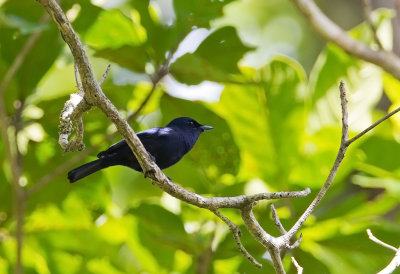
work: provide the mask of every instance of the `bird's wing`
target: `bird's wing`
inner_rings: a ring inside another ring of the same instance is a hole
[[[166,142],[165,141],[172,136],[173,130],[173,129],[165,127],[162,127],[158,128],[152,128],[138,133],[138,136],[142,143],[145,147],[147,151],[155,157],[157,157],[156,152],[160,152],[164,149],[163,146],[165,146]]]
[[[166,127],[160,127],[158,128],[153,128],[142,131],[136,134],[137,135],[148,152],[152,154],[156,158],[155,152],[162,148],[162,144],[161,140],[169,137],[173,131],[173,129]],[[100,152],[96,157],[100,158],[110,154],[120,151],[121,149],[124,150],[129,147],[125,139],[110,146],[107,150]]]
[[[121,149],[122,148],[127,147],[128,145],[125,139],[124,139],[110,146],[107,150],[101,152],[96,156],[99,158],[101,158],[105,156],[113,153]]]

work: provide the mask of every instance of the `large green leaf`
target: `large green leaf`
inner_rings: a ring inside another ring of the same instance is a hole
[[[117,10],[113,10],[109,11],[104,11],[99,14],[98,20],[90,29],[85,36],[85,40],[93,47],[97,49],[110,48],[118,48],[125,45],[137,46],[143,44],[146,40],[146,31],[139,23],[135,21],[135,15],[132,13],[130,18],[126,16],[121,12]]]
[[[95,56],[104,58],[117,64],[121,66],[137,72],[145,72],[145,66],[148,59],[147,53],[144,47],[138,46],[125,45],[117,49],[111,48],[106,48],[100,49],[96,51]]]
[[[142,203],[139,207],[130,209],[129,212],[137,217],[139,221],[138,226],[138,233],[143,245],[145,245],[157,260],[158,263],[168,269],[173,269],[171,262],[173,259],[175,250],[180,249],[188,253],[192,254],[196,253],[196,249],[198,248],[185,232],[182,220],[179,216],[172,213],[157,205]]]
[[[259,72],[255,72],[253,77],[261,81],[261,85],[226,85],[219,102],[209,106],[221,116],[226,119],[233,132],[233,136],[240,149],[242,162],[241,169],[241,175],[248,179],[256,177],[262,178],[271,186],[276,187],[282,183],[287,183],[288,175],[284,170],[290,170],[289,166],[294,166],[299,153],[299,143],[304,132],[305,114],[302,96],[304,89],[305,74],[299,65],[290,59],[279,57],[274,60]]]
[[[177,20],[177,24],[182,28],[189,30],[193,27],[192,26],[210,28],[210,21],[215,18],[220,17],[223,13],[223,7],[233,1],[231,0],[218,1],[208,0],[194,0],[190,1],[180,0],[174,0],[174,7],[176,14]]]
[[[140,21],[142,26],[146,29],[147,33],[146,49],[151,60],[155,65],[159,65],[163,63],[166,59],[166,53],[169,51],[173,51],[177,48],[179,43],[183,38],[189,31],[185,32],[179,33],[177,28],[180,27],[176,24],[166,24],[168,25],[162,24],[159,16],[163,14],[158,14],[150,5],[150,0],[132,0],[128,3],[136,10],[137,10],[140,15]]]
[[[243,77],[239,74],[238,63],[244,54],[252,49],[242,44],[234,28],[230,27],[224,27],[216,30],[205,39],[194,53],[187,53],[174,62],[171,67],[171,73],[178,81],[192,85],[197,84],[205,80],[209,80],[217,82],[241,81]]]
[[[363,142],[361,144],[359,147],[365,154],[365,158],[363,162],[377,168],[380,168],[392,172],[400,172],[400,164],[398,160],[398,156],[400,152],[400,148],[398,142],[397,142],[391,138],[380,136],[371,136]],[[367,167],[364,172],[369,172]],[[371,170],[371,171],[373,175],[373,170]]]

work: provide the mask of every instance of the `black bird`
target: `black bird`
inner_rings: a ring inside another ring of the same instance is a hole
[[[137,135],[148,152],[153,158],[160,169],[168,168],[176,163],[187,153],[192,149],[201,133],[206,130],[210,130],[214,127],[200,124],[192,118],[184,117],[173,119],[166,127],[160,127],[148,129],[137,133]],[[125,140],[121,140],[106,150],[101,152],[97,155],[98,159],[78,167],[72,170],[68,173],[68,180],[72,183],[85,177],[97,171],[110,166],[120,165],[128,167],[141,172],[142,170],[136,158]]]

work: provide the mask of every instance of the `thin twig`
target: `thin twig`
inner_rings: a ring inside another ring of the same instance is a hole
[[[292,244],[287,246],[287,249],[293,249],[297,248],[300,244],[302,239],[303,234],[301,233],[298,239]]]
[[[348,145],[349,145],[374,128],[381,123],[389,118],[395,114],[400,111],[400,107],[399,107],[387,114],[370,126],[368,127],[364,130],[358,134],[347,141]]]
[[[238,226],[231,221],[217,210],[210,210],[223,221],[226,223],[230,230],[232,234],[236,244],[238,248],[245,258],[246,258],[254,265],[259,268],[262,268],[262,266],[246,249],[243,245],[240,240],[241,234],[241,232]]]
[[[392,250],[396,252],[398,251],[398,249],[386,243],[385,243],[377,238],[373,235],[370,229],[367,229],[366,231],[369,237],[369,239],[373,241],[379,245],[380,245],[384,247]]]
[[[270,207],[272,215],[272,217],[276,226],[281,233],[283,235],[287,233],[287,232],[283,226],[281,222],[274,206],[274,204],[271,204]]]
[[[374,40],[378,46],[380,48],[378,49],[384,50],[384,48],[377,34],[377,29],[371,17],[372,11],[372,5],[371,0],[362,0],[362,3],[364,15],[365,19],[373,34]]]
[[[294,266],[296,267],[297,271],[298,274],[302,274],[303,273],[303,269],[298,263],[294,257],[292,255],[291,259]]]
[[[341,102],[342,114],[342,127],[341,142],[338,153],[333,165],[327,178],[324,184],[319,192],[312,202],[302,215],[289,231],[288,233],[283,236],[286,240],[290,240],[300,228],[302,225],[311,214],[322,199],[325,195],[327,191],[332,183],[343,159],[346,151],[349,144],[347,141],[348,135],[348,118],[347,103],[345,86],[343,81],[341,81],[339,86]]]
[[[103,85],[102,84],[106,79],[110,71],[111,66],[110,63],[107,67],[105,72],[102,77],[99,81],[99,85]]]
[[[388,249],[395,251],[396,253],[394,257],[390,263],[382,270],[379,272],[377,273],[380,274],[388,274],[393,272],[396,268],[400,266],[400,247],[398,248],[396,248],[380,240],[373,235],[370,229],[367,229],[366,231],[369,237],[369,239],[378,244]]]
[[[83,93],[83,90],[82,85],[80,80],[78,68],[76,63],[74,63],[74,70],[75,78],[77,86],[78,91],[82,91]]]

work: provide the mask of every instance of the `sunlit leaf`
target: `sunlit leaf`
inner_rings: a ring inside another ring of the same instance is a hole
[[[298,155],[298,143],[303,133],[304,127],[304,105],[302,97],[304,87],[305,75],[297,63],[285,58],[277,58],[264,68],[260,74],[253,76],[262,78],[261,86],[249,85],[227,85],[222,93],[220,102],[211,107],[221,116],[227,120],[233,132],[234,138],[240,149],[242,162],[241,169],[241,176],[248,178],[259,177],[272,185],[277,185],[278,172],[281,180],[286,181],[285,176],[280,170],[280,166],[287,164],[295,164],[294,160]],[[294,146],[289,148],[289,144]]]
[[[193,54],[187,53],[174,62],[171,67],[171,73],[178,81],[192,85],[200,83],[205,80],[209,80],[219,82],[228,82],[232,80],[240,79],[243,77],[239,76],[238,63],[244,54],[252,49],[242,44],[233,27],[225,27],[215,31],[207,37]]]
[[[96,57],[101,57],[118,64],[123,67],[139,72],[145,72],[145,66],[148,59],[147,54],[144,47],[138,46],[125,45],[119,48],[105,48],[97,50],[95,54]]]
[[[125,45],[136,46],[142,44],[146,39],[146,34],[144,29],[140,25],[135,23],[133,19],[126,16],[118,10],[114,10],[110,11],[105,11],[100,14],[98,20],[91,28],[86,35],[85,40],[92,46],[97,49],[112,48],[118,48]]]
[[[182,28],[190,29],[192,26],[209,28],[210,20],[215,18],[221,16],[223,11],[223,7],[233,1],[231,0],[216,1],[210,0],[205,1],[199,0],[188,1],[182,0],[174,0],[174,8],[177,15],[177,23]]]

